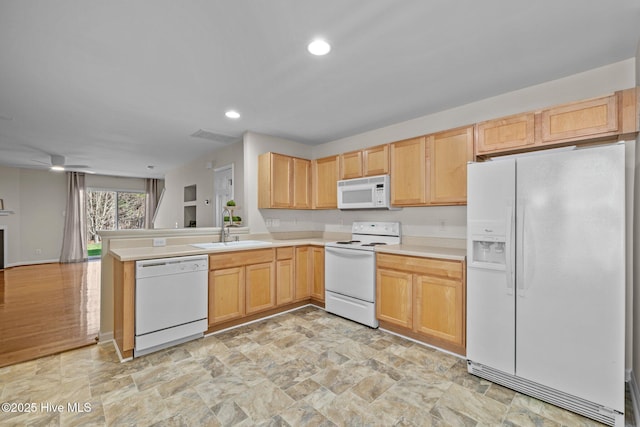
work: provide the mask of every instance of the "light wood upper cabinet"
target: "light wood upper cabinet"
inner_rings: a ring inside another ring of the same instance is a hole
[[[340,179],[349,179],[387,174],[389,174],[389,144],[379,145],[380,146],[369,147],[361,150],[344,153],[340,155]]]
[[[482,122],[476,125],[476,154],[480,156],[485,155],[518,152],[564,145],[617,138],[623,139],[634,138],[638,130],[638,88],[631,88],[601,97],[569,103],[540,110]]]
[[[340,155],[340,179],[347,179],[358,178],[363,176],[363,155],[362,150],[344,153]]]
[[[541,119],[541,140],[542,144],[586,136],[593,136],[610,133],[615,133],[618,129],[618,96],[614,95],[568,104],[543,110],[540,115]]]
[[[480,155],[493,153],[511,149],[531,147],[535,144],[534,130],[535,126],[534,113],[526,113],[503,118],[481,122],[476,125],[476,153]]]
[[[293,203],[293,161],[291,157],[269,152],[259,156],[258,163],[258,208],[284,208],[291,207]]]
[[[313,207],[315,209],[337,209],[337,182],[339,178],[339,155],[312,160]]]
[[[309,160],[297,158],[293,158],[293,196],[292,207],[295,209],[307,209],[311,208],[311,161]]]
[[[391,164],[390,168],[391,178],[391,204],[398,206],[424,205],[427,201],[427,163],[426,158],[427,154],[426,141],[426,137],[419,137],[390,144],[390,154]]]
[[[467,168],[467,163],[473,160],[474,127],[461,128],[427,136],[427,145],[429,178],[429,204],[466,204]]]
[[[363,150],[363,176],[374,176],[378,175],[389,174],[389,144],[370,147]]]
[[[311,207],[311,161],[270,152],[259,155],[258,164],[258,208],[274,208],[307,209]]]

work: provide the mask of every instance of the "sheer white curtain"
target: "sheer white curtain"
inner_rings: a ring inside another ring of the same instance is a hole
[[[86,261],[88,259],[87,252],[86,227],[86,205],[85,174],[76,172],[67,172],[67,204],[62,248],[60,262],[65,263]]]
[[[153,224],[152,221],[157,207],[159,195],[158,189],[159,185],[158,186],[159,179],[154,179],[149,178],[145,180],[146,201],[146,205],[145,222],[144,227],[148,229],[153,228]]]

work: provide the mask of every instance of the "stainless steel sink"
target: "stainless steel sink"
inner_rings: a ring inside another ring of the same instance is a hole
[[[243,240],[239,241],[219,242],[211,243],[207,243],[191,244],[191,246],[198,248],[207,250],[210,249],[217,249],[226,248],[241,247],[264,246],[271,245],[272,242],[256,240]]]

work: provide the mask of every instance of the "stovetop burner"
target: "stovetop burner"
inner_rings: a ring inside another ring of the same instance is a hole
[[[360,243],[360,240],[351,240],[349,241],[341,241],[335,242],[338,244],[349,244]]]
[[[381,245],[385,245],[388,243],[380,242],[370,242],[372,243],[368,243],[361,245],[364,246],[374,246]]]

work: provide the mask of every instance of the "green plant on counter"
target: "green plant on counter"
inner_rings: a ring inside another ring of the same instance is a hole
[[[238,222],[242,221],[242,218],[239,216],[234,216],[232,217],[234,222]],[[229,216],[224,216],[223,220],[227,222],[229,221]]]
[[[226,204],[226,206],[231,207],[235,207],[236,205],[235,201],[233,200],[229,200]]]

